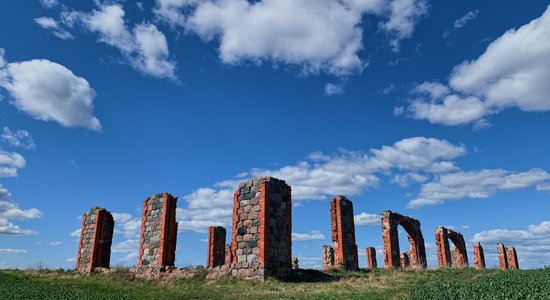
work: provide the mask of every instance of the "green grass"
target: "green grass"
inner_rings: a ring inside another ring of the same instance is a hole
[[[472,269],[425,270],[421,271],[405,270],[385,270],[350,272],[332,272],[332,278],[313,271],[297,273],[286,281],[270,280],[262,283],[229,278],[213,282],[204,281],[204,275],[193,279],[180,279],[169,281],[147,281],[135,278],[131,273],[123,269],[107,274],[78,275],[71,271],[22,271],[12,270],[0,271],[0,299],[247,299],[405,299],[550,299],[550,268],[545,269],[510,271],[489,270],[479,271]]]

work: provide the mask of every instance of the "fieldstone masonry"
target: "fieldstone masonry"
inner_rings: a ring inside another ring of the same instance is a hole
[[[385,211],[381,213],[382,231],[384,250],[384,256],[385,268],[399,268],[401,264],[400,259],[400,253],[398,233],[398,226],[401,225],[407,233],[410,246],[409,254],[410,263],[413,268],[427,268],[425,245],[420,226],[420,222],[418,220],[389,211]]]
[[[480,242],[476,242],[473,247],[474,253],[474,264],[476,269],[479,270],[485,269],[486,267],[483,248]]]
[[[225,258],[226,243],[225,245],[226,237],[226,231],[224,227],[218,226],[212,226],[208,228],[208,240],[207,267],[216,267],[224,265],[226,257]]]
[[[461,268],[469,266],[467,255],[466,246],[463,235],[450,229],[443,227],[438,227],[435,233],[438,262],[440,268],[451,267],[456,267]],[[451,253],[449,243],[449,238],[454,245],[453,253]]]
[[[504,271],[508,269],[508,262],[506,250],[506,249],[504,245],[505,244],[499,243],[497,245],[497,251],[499,262],[499,268]]]
[[[508,246],[507,251],[508,268],[516,270],[519,269],[519,265],[517,255],[516,249],[513,247],[509,247]]]
[[[233,276],[244,278],[253,278],[263,280],[269,277],[284,277],[290,273],[292,268],[291,237],[291,188],[284,181],[271,177],[258,177],[242,183],[234,194],[233,223],[231,244],[232,260],[231,271]]]
[[[140,272],[163,271],[168,267],[174,267],[178,224],[176,221],[176,208],[177,198],[167,193],[160,193],[152,196],[144,200],[142,216],[142,221],[140,247],[138,261],[138,269]]]
[[[367,263],[368,269],[375,269],[377,268],[376,251],[374,247],[369,247],[367,248],[366,249],[366,253]]]
[[[338,196],[331,201],[331,218],[332,240],[334,244],[334,263],[336,267],[342,267],[349,270],[358,270],[358,265],[357,248],[355,236],[353,205],[351,201],[342,196]]]
[[[102,208],[96,207],[83,215],[79,246],[76,264],[76,270],[82,272],[88,273],[94,271],[95,268],[109,268],[112,239],[114,227],[114,221],[110,212]]]
[[[322,249],[323,251],[323,257],[322,261],[324,270],[327,271],[333,268],[334,268],[334,249],[331,247],[327,245],[323,245]]]

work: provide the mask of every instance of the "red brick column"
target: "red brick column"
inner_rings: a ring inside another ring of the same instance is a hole
[[[410,249],[408,252],[410,263],[413,268],[427,268],[425,245],[419,222],[418,220],[389,211],[385,211],[381,213],[382,233],[384,252],[384,256],[385,268],[399,268],[401,264],[400,250],[398,232],[398,226],[400,225],[404,228],[408,235]]]
[[[92,272],[96,267],[109,268],[112,239],[114,227],[113,215],[104,209],[96,207],[91,209],[88,213],[84,214],[82,218],[82,225],[78,252],[76,266],[76,270],[82,272]]]
[[[483,248],[480,242],[476,242],[473,247],[474,253],[474,264],[476,269],[479,270],[485,269],[486,267]]]
[[[435,234],[436,240],[436,244],[438,259],[438,263],[440,268],[453,267],[463,268],[468,266],[468,260],[467,255],[466,244],[463,235],[450,229],[443,227],[438,227]],[[449,238],[455,246],[452,252],[450,250]],[[454,255],[454,261],[452,256],[452,255]]]
[[[507,257],[508,265],[509,269],[513,269],[515,270],[519,269],[519,265],[517,255],[516,249],[513,247],[508,247],[507,250]]]
[[[352,202],[343,196],[338,196],[331,201],[331,218],[332,238],[334,245],[334,256],[335,266],[344,268],[350,270],[354,270],[358,269],[357,249],[355,237],[353,206]]]
[[[450,251],[450,247],[449,245],[447,232],[446,228],[442,227],[437,227],[435,237],[438,260],[438,264],[439,268],[446,268],[452,266],[452,259]]]
[[[220,266],[224,265],[225,261],[225,251],[226,231],[224,227],[218,226],[212,226],[208,228],[208,242],[207,265],[206,263],[207,268]]]
[[[366,253],[367,263],[368,269],[375,269],[377,268],[376,251],[374,247],[369,247],[367,248],[366,249]]]
[[[504,245],[505,244],[499,243],[497,245],[497,251],[499,262],[499,268],[504,271],[508,269],[508,262],[506,250],[506,249]]]

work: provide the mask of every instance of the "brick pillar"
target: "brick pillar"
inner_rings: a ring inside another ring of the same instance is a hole
[[[176,210],[177,198],[167,193],[160,193],[152,196],[144,200],[142,216],[142,223],[140,245],[140,250],[138,258],[138,267],[143,271],[164,271],[166,267],[174,267],[178,223],[176,221]]]
[[[79,246],[76,264],[76,270],[82,272],[92,272],[96,267],[109,268],[112,239],[114,227],[114,221],[110,212],[102,208],[96,207],[83,215]]]
[[[297,257],[293,257],[292,260],[292,269],[299,269],[299,261]]]
[[[408,235],[409,245],[410,250],[408,252],[410,263],[413,268],[427,268],[427,263],[424,239],[420,227],[420,223],[418,220],[389,211],[385,211],[381,213],[382,233],[384,252],[384,256],[385,268],[399,268],[401,264],[400,257],[400,250],[398,232],[398,226],[400,225],[404,228]]]
[[[499,268],[502,270],[507,270],[508,268],[508,262],[506,250],[505,246],[501,243],[498,243],[497,246],[497,251],[499,262]]]
[[[357,249],[355,237],[353,206],[352,202],[343,196],[338,196],[331,201],[331,218],[332,240],[334,244],[335,266],[344,268],[350,270],[357,270],[358,268]]]
[[[323,267],[326,272],[334,267],[334,252],[333,248],[327,245],[323,245],[323,249],[322,247],[323,253]]]
[[[508,268],[516,270],[519,269],[519,264],[518,262],[516,249],[513,247],[507,247],[507,254]]]
[[[231,249],[231,245],[230,244],[226,244],[225,247],[225,260],[224,265],[230,266],[232,262],[233,258]]]
[[[369,247],[367,248],[366,249],[366,253],[367,263],[368,269],[375,269],[377,268],[376,251],[374,247]]]
[[[448,238],[447,230],[443,227],[437,227],[435,236],[437,253],[438,259],[438,264],[439,268],[446,268],[452,266],[452,260]]]
[[[435,234],[438,259],[438,264],[440,268],[453,267],[463,268],[468,266],[468,262],[466,246],[465,241],[463,235],[450,229],[443,227],[438,227]],[[449,238],[455,246],[452,252],[450,251]]]
[[[410,256],[408,252],[405,252],[400,254],[400,263],[402,268],[409,268],[411,267]]]
[[[208,228],[208,243],[207,264],[207,268],[212,267],[216,267],[224,265],[225,261],[225,251],[226,231],[224,227],[218,226],[212,226]]]
[[[476,269],[479,270],[485,269],[486,267],[484,256],[484,252],[480,242],[476,242],[473,247],[474,253],[474,264]]]
[[[290,273],[292,265],[291,260],[292,256],[291,245],[291,211],[292,207],[291,200],[291,188],[284,181],[271,177],[258,177],[242,183],[234,194],[233,223],[231,243],[232,247],[231,251],[233,256],[232,263],[232,275],[244,278],[255,278],[263,280],[267,277],[285,277]]]

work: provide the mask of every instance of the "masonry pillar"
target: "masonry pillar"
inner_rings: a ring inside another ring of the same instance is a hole
[[[144,200],[142,216],[142,222],[140,244],[140,249],[138,259],[138,268],[142,271],[163,271],[168,267],[174,267],[178,224],[176,221],[176,210],[177,198],[167,193],[160,193],[152,196]]]
[[[226,231],[224,227],[218,226],[212,226],[208,228],[208,243],[207,264],[207,268],[212,267],[216,267],[224,265],[225,259],[225,251]]]
[[[463,235],[457,232],[447,228],[443,227],[438,227],[435,234],[438,259],[438,264],[440,268],[453,267],[457,267],[461,268],[466,267],[469,265],[467,255],[466,244]],[[449,241],[450,239],[454,245],[454,249],[451,253]]]
[[[507,250],[507,257],[508,265],[509,269],[513,269],[515,270],[519,269],[519,265],[517,255],[516,249],[513,247],[508,247]]]
[[[367,248],[366,249],[366,253],[367,263],[368,269],[375,269],[377,268],[376,251],[374,247],[369,247]]]
[[[232,252],[231,250],[231,246],[230,244],[226,244],[225,247],[225,258],[224,265],[230,266],[232,262],[233,258]]]
[[[437,227],[435,237],[437,251],[438,263],[439,268],[446,268],[452,266],[452,259],[450,251],[449,241],[447,232],[446,228],[442,227]]]
[[[97,207],[92,209],[82,216],[82,224],[78,251],[76,265],[76,270],[82,272],[90,273],[96,268],[109,268],[112,239],[114,227],[114,221],[110,212],[102,208]]]
[[[382,233],[384,252],[384,258],[385,268],[397,268],[401,267],[400,250],[398,232],[398,226],[400,225],[404,228],[408,235],[409,245],[409,249],[408,254],[410,259],[410,263],[413,268],[427,268],[425,245],[419,222],[418,220],[389,211],[385,211],[381,213]]]
[[[508,262],[506,250],[505,246],[501,243],[498,243],[497,246],[497,251],[499,262],[499,268],[502,270],[507,270],[508,268]]]
[[[332,240],[334,244],[335,266],[338,267],[343,267],[349,270],[357,270],[358,266],[357,249],[355,237],[353,206],[352,202],[348,199],[342,196],[338,196],[331,201],[331,218]]]
[[[474,264],[476,269],[479,270],[485,269],[486,267],[484,256],[484,252],[480,242],[476,242],[473,247],[474,253]]]
[[[400,260],[401,268],[410,268],[411,264],[410,260],[410,256],[408,252],[405,252],[400,254]]]
[[[234,194],[233,223],[231,246],[232,258],[232,275],[243,278],[254,278],[263,280],[269,277],[286,277],[290,272],[292,267],[291,238],[291,188],[284,181],[271,177],[258,177],[242,183]]]
[[[333,248],[327,245],[323,245],[322,249],[323,251],[323,258],[322,263],[323,261],[323,267],[325,271],[327,271],[333,268],[334,268],[334,252]]]
[[[293,257],[292,260],[292,269],[299,269],[299,259],[297,257]]]

